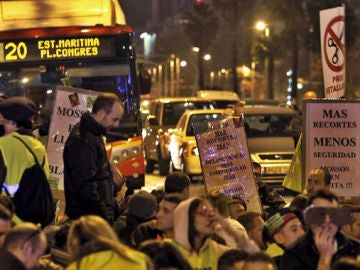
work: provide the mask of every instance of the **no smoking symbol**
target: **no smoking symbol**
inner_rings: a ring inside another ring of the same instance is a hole
[[[344,43],[343,45],[342,40],[344,33],[345,26],[344,25],[344,16],[337,16],[329,22],[326,28],[324,36],[323,46],[325,54],[325,59],[328,66],[331,70],[335,72],[339,72],[343,70],[344,66],[345,58]],[[340,25],[342,30],[340,31],[339,35],[334,32],[333,28],[338,27]]]

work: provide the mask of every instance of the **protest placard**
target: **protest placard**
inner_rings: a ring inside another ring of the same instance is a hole
[[[205,184],[207,192],[218,191],[228,196],[237,196],[242,198],[246,202],[248,211],[262,212],[261,205],[253,173],[252,168],[252,163],[250,157],[246,140],[246,136],[242,117],[227,117],[223,119],[206,122],[195,123],[193,127],[196,137]]]

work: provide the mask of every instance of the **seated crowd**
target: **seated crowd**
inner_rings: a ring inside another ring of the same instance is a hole
[[[10,199],[5,196],[0,196],[0,253],[1,269],[135,269],[167,269],[188,270],[192,269],[247,270],[265,269],[270,270],[304,269],[325,270],[360,269],[360,263],[357,259],[360,254],[360,214],[360,210],[357,206],[341,205],[338,196],[329,189],[330,179],[327,172],[321,169],[315,169],[310,172],[307,186],[304,194],[300,195],[289,205],[283,203],[281,196],[271,193],[276,199],[276,203],[269,203],[262,213],[249,211],[244,200],[238,197],[230,197],[218,192],[209,192],[205,197],[189,196],[190,179],[186,174],[178,172],[171,173],[166,177],[164,189],[151,192],[140,191],[121,199],[123,209],[113,224],[96,215],[86,215],[73,220],[63,219],[44,228],[30,222],[14,223],[14,208]],[[264,193],[262,197],[269,199],[268,195]],[[259,187],[266,188],[259,182]]]

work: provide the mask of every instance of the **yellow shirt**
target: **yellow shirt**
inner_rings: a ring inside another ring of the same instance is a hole
[[[271,256],[272,257],[282,256],[284,254],[284,250],[278,245],[275,243],[273,243],[269,245],[265,252]]]
[[[165,241],[172,243],[181,253],[188,261],[192,267],[193,270],[217,270],[217,266],[218,260],[222,253],[229,249],[229,248],[214,241],[215,240],[208,239],[197,254],[197,252],[191,252],[183,247],[174,240],[166,239]]]
[[[78,261],[71,264],[65,269],[70,270],[116,270],[120,269],[139,270],[143,270],[147,269],[147,259],[146,255],[137,251],[128,249],[127,256],[133,259],[132,261],[121,256],[112,250],[103,251],[94,253],[84,257]]]

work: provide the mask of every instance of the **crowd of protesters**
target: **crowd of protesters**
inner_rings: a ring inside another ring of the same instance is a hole
[[[301,208],[285,205],[268,214],[244,211],[236,219],[229,216],[229,205],[234,202],[222,193],[212,192],[203,197],[190,197],[187,191],[191,181],[185,173],[175,172],[165,178],[165,186],[172,186],[171,192],[166,190],[149,192],[145,191],[136,192],[125,199],[122,213],[111,223],[99,215],[89,214],[73,219],[64,219],[44,228],[28,222],[16,224],[12,218],[15,213],[11,200],[6,196],[0,196],[0,229],[1,237],[0,260],[5,269],[181,269],[217,269],[221,270],[240,269],[296,269],[334,270],[339,269],[360,269],[357,258],[360,253],[359,217],[360,209],[354,206],[340,205],[338,196],[329,189],[325,182],[307,196],[305,208]],[[325,173],[319,169],[318,173]]]
[[[0,255],[1,269],[95,269],[132,269],[223,270],[290,269],[325,270],[360,269],[358,258],[360,254],[360,210],[357,206],[341,205],[338,196],[330,190],[331,175],[325,170],[317,167],[309,172],[306,189],[288,205],[279,194],[262,183],[259,165],[253,162],[254,176],[262,206],[262,212],[248,211],[246,202],[242,197],[226,195],[219,192],[210,192],[204,196],[189,196],[190,178],[182,172],[172,172],[165,179],[163,188],[149,192],[143,190],[124,196],[125,183],[116,168],[107,160],[102,138],[108,129],[119,124],[124,110],[122,102],[113,94],[104,94],[96,98],[92,113],[85,113],[78,124],[73,129],[64,147],[64,180],[66,203],[65,217],[43,228],[37,224],[16,218],[16,209],[10,196],[2,194],[0,198]],[[0,163],[2,184],[9,186],[9,171],[23,173],[15,168],[9,169],[10,164],[6,137],[16,133],[30,137],[28,120],[34,113],[30,105],[22,103],[27,109],[21,112],[24,119],[14,118],[13,106],[20,106],[11,98],[0,104],[0,123],[6,125],[5,135],[0,138]],[[18,183],[12,183],[15,192]]]

